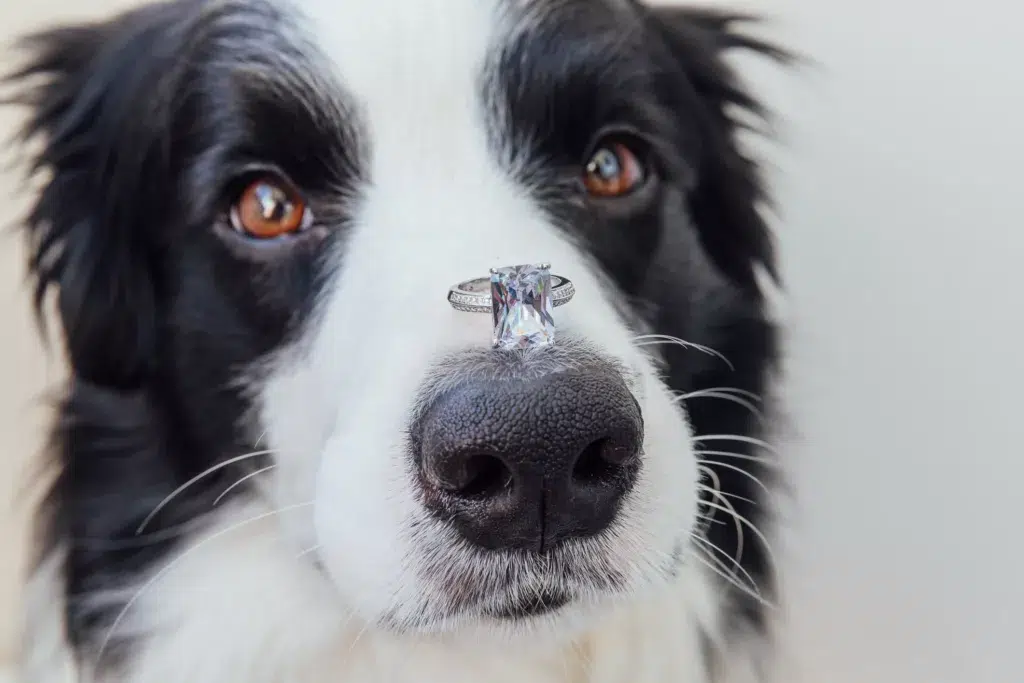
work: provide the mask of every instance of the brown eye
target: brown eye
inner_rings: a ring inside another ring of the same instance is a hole
[[[249,184],[235,202],[231,212],[232,223],[236,229],[255,238],[268,239],[279,237],[296,232],[305,226],[307,214],[305,202],[294,187],[282,179],[271,177],[262,177]]]
[[[607,143],[598,148],[586,165],[584,179],[585,188],[592,196],[604,198],[613,198],[627,195],[643,184],[646,176],[644,167],[630,148],[621,143]]]

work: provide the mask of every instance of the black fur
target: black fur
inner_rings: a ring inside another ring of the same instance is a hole
[[[241,464],[205,479],[165,508],[140,537],[136,530],[158,502],[202,470],[251,449],[257,435],[243,428],[250,399],[232,381],[238,368],[249,366],[286,342],[309,317],[313,295],[329,274],[318,244],[302,244],[286,265],[237,258],[209,229],[221,216],[225,184],[253,159],[286,169],[313,197],[349,182],[359,172],[352,132],[334,116],[314,117],[268,90],[251,92],[231,74],[230,64],[265,59],[266,51],[246,54],[245,23],[195,19],[194,0],[148,6],[108,22],[57,29],[32,36],[22,44],[28,63],[7,81],[32,114],[21,138],[43,143],[32,172],[50,175],[25,222],[37,303],[42,313],[50,291],[57,292],[59,320],[73,373],[54,428],[52,452],[58,475],[41,515],[40,556],[65,545],[67,596],[83,595],[119,584],[165,555],[183,527],[199,519],[225,487],[239,478]],[[739,31],[746,17],[701,10],[630,8],[633,25],[626,31],[614,16],[564,1],[561,11],[576,13],[570,21],[552,23],[507,49],[497,107],[507,108],[523,140],[537,141],[533,182],[548,189],[541,198],[548,210],[584,235],[585,244],[654,332],[678,337],[718,350],[728,361],[665,347],[667,382],[679,392],[727,386],[767,398],[779,343],[756,278],[758,268],[777,276],[772,239],[759,210],[767,199],[755,164],[740,151],[730,106],[760,117],[765,112],[726,65],[723,54],[736,47],[783,59],[783,52]],[[559,170],[578,163],[602,117],[630,120],[649,134],[664,177],[658,196],[619,214],[588,215],[559,193],[565,182]],[[770,509],[754,477],[772,486],[771,471],[752,460],[705,455],[736,511],[760,528],[771,528]],[[686,405],[697,434],[761,437],[763,426],[744,406],[713,398],[693,398]],[[71,599],[67,604],[69,637],[79,647],[92,643],[113,609]],[[775,580],[764,545],[745,529],[742,567],[770,599]],[[763,606],[736,590],[736,629],[765,629]],[[717,512],[708,534],[726,557],[737,553],[738,532],[727,516]],[[747,442],[706,442],[702,449],[762,456],[761,450]],[[296,130],[287,141],[276,139],[273,130]],[[279,50],[302,63],[282,38]]]
[[[762,418],[738,403],[698,397],[685,403],[697,435],[742,435],[755,438],[765,437],[765,421],[773,418],[771,389],[780,369],[778,332],[766,316],[764,297],[755,277],[758,268],[779,282],[773,240],[761,211],[771,203],[756,163],[742,151],[736,137],[743,127],[728,110],[732,106],[757,119],[768,120],[767,111],[744,87],[725,60],[727,50],[748,50],[785,63],[793,58],[788,52],[742,32],[742,26],[756,20],[750,16],[709,10],[673,9],[658,11],[658,31],[702,101],[700,130],[703,142],[696,185],[689,197],[689,212],[704,248],[732,286],[709,293],[709,300],[688,310],[674,301],[661,303],[655,328],[718,351],[730,363],[727,367],[707,357],[697,361],[677,346],[665,349],[671,387],[688,393],[715,387],[731,387],[761,398]],[[709,463],[736,512],[757,528],[771,534],[773,509],[766,489],[780,490],[779,465],[774,454],[754,444],[731,440],[703,441],[700,450],[733,452],[742,458],[708,453],[702,456]],[[715,521],[708,529],[708,539],[729,557],[740,557],[740,565],[766,601],[776,598],[776,580],[769,550],[748,526],[740,531],[726,513],[712,510]],[[736,629],[751,628],[763,632],[767,624],[763,605],[748,594],[737,592]],[[653,278],[654,292],[673,291],[669,280]],[[686,257],[667,246],[661,257],[670,263]],[[739,554],[739,533],[743,533],[743,550]]]

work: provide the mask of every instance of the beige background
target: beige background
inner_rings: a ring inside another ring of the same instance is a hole
[[[786,394],[801,437],[786,445],[802,500],[787,543],[786,573],[791,607],[783,644],[794,672],[788,683],[1020,683],[1019,655],[1020,615],[1024,613],[1024,551],[1019,541],[1024,471],[1024,421],[1021,416],[1024,375],[1020,341],[1024,336],[1024,221],[1021,217],[1024,90],[1024,51],[1019,36],[1024,6],[1016,0],[755,0],[742,2],[778,16],[777,30],[821,64],[796,76],[751,66],[751,74],[785,119],[785,147],[769,150],[785,220],[780,230],[789,289],[793,375]],[[0,380],[0,663],[10,652],[17,571],[22,559],[22,518],[7,511],[15,489],[14,474],[37,448],[42,413],[37,400],[49,374],[58,377],[59,365],[45,362],[28,322],[17,242],[0,241]],[[0,42],[40,21],[96,13],[131,0],[0,0]],[[12,218],[22,205],[17,198],[1,205],[0,223]],[[2,175],[0,198],[14,191],[13,176]],[[9,132],[12,113],[0,110],[0,136]]]

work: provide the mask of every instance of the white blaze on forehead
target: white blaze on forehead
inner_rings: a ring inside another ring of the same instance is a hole
[[[494,224],[494,213],[501,211],[524,228],[539,217],[522,213],[530,207],[524,202],[516,202],[518,192],[498,166],[489,144],[495,131],[489,131],[484,102],[487,60],[501,47],[501,0],[408,0],[400,2],[373,0],[301,0],[319,48],[327,55],[348,98],[353,101],[368,157],[368,187],[362,188],[362,203],[355,221],[356,231],[372,228],[374,243],[382,243],[388,255],[411,256],[418,247],[429,248],[436,259],[446,253],[452,258],[483,257],[489,262],[501,255],[492,249],[502,226]],[[353,249],[370,247],[369,240],[359,239]],[[479,267],[480,263],[465,263],[465,267]],[[477,250],[466,248],[476,241]]]
[[[446,89],[450,97],[432,104],[443,106],[454,105],[452,86],[457,84],[465,97],[474,89],[474,80],[491,46],[502,4],[500,0],[294,0],[308,20],[308,27],[319,40],[319,47],[334,61],[345,84],[377,114],[383,109],[390,114],[397,98],[424,105],[420,98],[431,94],[438,87]]]
[[[489,268],[550,262],[553,272],[577,283],[577,297],[554,313],[556,327],[602,342],[613,357],[632,352],[629,340],[584,250],[555,223],[502,162],[501,144],[510,144],[508,131],[501,129],[488,98],[501,95],[501,76],[495,63],[517,26],[519,8],[502,0],[300,0],[312,39],[334,69],[344,97],[352,103],[365,180],[349,208],[350,221],[337,256],[338,274],[320,303],[321,318],[313,324],[314,352],[322,352],[320,372],[331,378],[382,383],[391,371],[398,376],[387,386],[408,402],[431,363],[445,352],[490,344],[491,326],[487,315],[454,312],[445,300],[450,285],[487,274]],[[384,358],[389,369],[372,360]]]
[[[506,135],[488,114],[487,91],[499,87],[493,61],[507,41],[511,25],[504,0],[407,0],[403,2],[372,0],[300,0],[313,38],[336,72],[345,97],[352,102],[362,142],[365,184],[359,188],[339,262],[343,264],[326,310],[325,326],[345,333],[344,345],[351,345],[351,331],[372,322],[375,352],[383,353],[389,342],[407,347],[413,341],[399,338],[412,332],[420,345],[447,344],[454,348],[477,339],[486,344],[490,330],[486,316],[453,313],[444,299],[450,284],[487,274],[489,268],[528,263],[551,262],[554,272],[577,280],[585,266],[581,251],[559,230],[500,162],[496,147]],[[372,316],[371,297],[381,309]],[[447,349],[431,348],[432,355]],[[560,317],[575,315],[560,310]],[[393,334],[384,329],[395,324]]]

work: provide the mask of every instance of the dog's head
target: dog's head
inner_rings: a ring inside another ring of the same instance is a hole
[[[758,211],[762,196],[755,168],[734,140],[737,109],[761,113],[722,61],[727,48],[773,49],[735,31],[736,18],[707,12],[651,8],[629,0],[418,0],[398,4],[355,0],[182,0],[143,8],[108,22],[50,31],[30,39],[31,61],[16,77],[33,112],[25,136],[42,141],[36,168],[48,174],[27,224],[39,302],[54,288],[74,377],[60,432],[63,471],[50,502],[56,514],[46,542],[69,544],[67,580],[87,589],[148,566],[169,547],[155,542],[133,551],[103,551],[74,539],[125,537],[202,519],[223,496],[304,512],[281,526],[303,562],[317,563],[345,607],[380,627],[409,630],[521,627],[575,617],[678,576],[696,561],[767,588],[764,547],[729,516],[756,525],[758,427],[748,397],[762,394],[775,350],[758,276],[773,273],[771,239]],[[544,263],[575,285],[575,298],[553,311],[554,343],[522,349],[491,348],[492,316],[458,311],[445,298],[451,286],[504,266]]]

